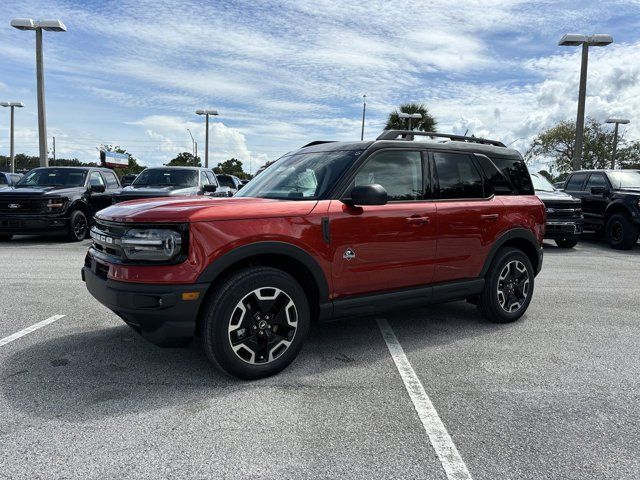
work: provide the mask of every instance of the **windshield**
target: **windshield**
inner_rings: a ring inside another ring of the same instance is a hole
[[[198,174],[197,170],[179,169],[148,168],[139,174],[132,184],[132,186],[156,186],[163,187],[167,186],[188,187],[194,187],[198,185]]]
[[[232,188],[236,188],[236,186],[231,176],[225,175],[217,175],[217,178],[220,185],[226,187]]]
[[[640,188],[640,171],[615,171],[613,172],[609,172],[609,178],[614,188]]]
[[[86,170],[69,168],[44,168],[33,170],[27,173],[16,185],[16,188],[33,186],[44,187],[79,187],[85,185]]]
[[[533,173],[531,176],[532,182],[535,190],[538,191],[552,192],[556,190],[551,183],[547,179],[541,175]]]
[[[257,176],[235,195],[239,197],[256,197],[261,198],[309,200],[322,198],[335,184],[353,162],[363,151],[337,151],[310,153],[296,153],[282,157]]]

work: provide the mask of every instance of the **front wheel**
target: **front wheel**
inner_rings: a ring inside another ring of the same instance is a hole
[[[278,373],[288,366],[297,356],[306,338],[310,324],[310,313],[307,298],[301,286],[287,273],[273,268],[263,267],[252,267],[240,271],[226,279],[212,294],[204,308],[202,339],[205,352],[210,360],[229,374],[244,379],[258,379]]]
[[[639,232],[638,226],[636,225],[624,214],[616,213],[611,216],[607,222],[606,227],[606,237],[610,246],[615,249],[628,250],[634,247],[638,240]]]
[[[576,236],[567,236],[569,237],[560,238],[555,240],[556,245],[561,248],[572,248],[576,246],[578,242],[578,237]]]
[[[71,241],[76,242],[84,240],[89,230],[89,226],[88,221],[86,216],[83,211],[76,210],[72,212],[70,217],[68,230],[67,235],[67,239]]]
[[[485,280],[485,285],[479,301],[479,308],[484,317],[493,322],[500,323],[512,322],[520,318],[528,308],[533,294],[534,284],[534,271],[530,260],[526,254],[517,248],[503,248],[498,251],[492,263],[488,274]]]

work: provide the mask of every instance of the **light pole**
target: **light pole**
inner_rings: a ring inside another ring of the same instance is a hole
[[[11,173],[15,173],[14,148],[14,109],[24,107],[24,104],[21,102],[1,102],[0,106],[5,107],[10,107],[10,170]]]
[[[361,141],[363,141],[364,131],[365,122],[366,106],[366,95],[367,94],[363,95],[363,107],[362,118],[361,137]]]
[[[217,110],[210,109],[204,110],[199,109],[194,112],[198,115],[206,115],[206,123],[205,146],[205,168],[209,168],[208,158],[209,148],[209,115],[217,116],[218,114]]]
[[[195,141],[193,136],[190,130],[190,129],[187,128],[187,130],[192,140],[192,153],[195,159],[196,156],[195,149]]]
[[[402,119],[407,119],[408,121],[408,130],[412,131],[412,119],[422,119],[422,114],[420,113],[405,113],[401,112],[397,115]]]
[[[616,152],[617,150],[618,136],[619,124],[630,124],[630,119],[614,118],[608,118],[605,123],[611,123],[615,124],[614,131],[614,137],[612,149],[611,169],[615,169]]]
[[[58,32],[66,32],[66,26],[59,20],[49,20],[35,21],[31,19],[21,18],[11,20],[11,26],[20,30],[35,30],[36,34],[36,59],[37,81],[38,118],[39,140],[39,146],[40,166],[48,167],[47,137],[46,126],[45,99],[44,74],[42,40],[43,30]]]
[[[578,170],[581,168],[583,149],[584,123],[587,73],[588,59],[588,50],[589,46],[605,46],[613,43],[613,36],[606,34],[585,35],[577,34],[566,34],[560,39],[559,46],[582,46],[582,54],[577,116],[576,127],[576,135],[573,162],[572,163],[573,170]]]

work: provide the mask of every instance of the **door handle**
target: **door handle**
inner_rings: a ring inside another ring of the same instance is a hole
[[[494,221],[498,220],[499,216],[499,214],[482,214],[481,217],[482,220],[490,221]]]
[[[430,218],[427,216],[423,216],[413,215],[415,216],[407,217],[406,220],[408,224],[416,225],[427,224],[430,222]]]

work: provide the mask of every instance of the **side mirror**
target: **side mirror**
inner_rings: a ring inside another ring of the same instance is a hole
[[[95,193],[104,193],[106,189],[104,185],[90,185],[89,190],[90,192]]]
[[[350,203],[357,206],[378,205],[385,205],[388,200],[388,195],[386,190],[380,184],[371,184],[369,185],[362,185],[354,187],[351,191],[350,196]]]
[[[597,186],[595,187],[591,187],[590,192],[594,195],[599,195],[603,194],[607,191],[606,187],[601,186]]]
[[[203,186],[203,191],[206,193],[212,193],[216,191],[217,190],[217,186],[212,184],[206,184],[204,185]]]

